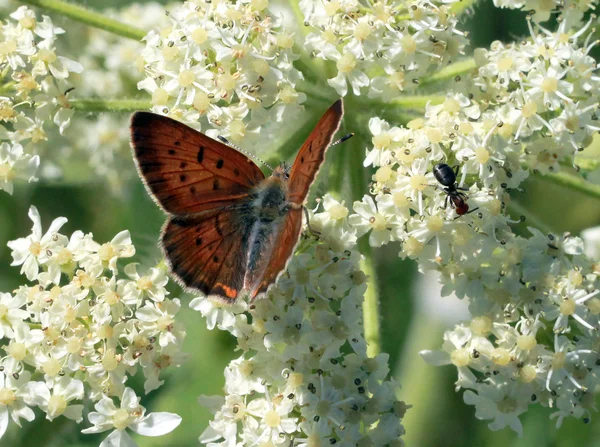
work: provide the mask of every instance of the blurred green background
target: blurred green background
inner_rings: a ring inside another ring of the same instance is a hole
[[[456,370],[452,367],[436,368],[426,365],[417,353],[423,349],[435,349],[440,347],[443,331],[457,322],[443,317],[423,294],[431,293],[431,278],[419,281],[415,263],[397,258],[397,247],[390,246],[376,251],[377,279],[381,300],[382,350],[389,354],[392,373],[402,386],[399,397],[413,406],[404,421],[407,432],[405,442],[411,447],[452,446],[578,446],[600,446],[600,424],[597,415],[593,415],[592,424],[585,425],[580,421],[566,421],[559,432],[548,417],[551,410],[538,408],[523,417],[525,436],[520,439],[508,429],[492,433],[485,422],[474,419],[474,409],[462,403],[462,393],[453,392]],[[130,175],[116,194],[75,156],[66,166],[66,181],[41,182],[27,186],[18,185],[13,197],[0,192],[0,291],[11,291],[22,283],[18,268],[10,267],[11,257],[5,242],[29,234],[31,225],[26,213],[31,203],[41,212],[44,229],[58,216],[66,216],[70,221],[62,228],[65,235],[78,229],[93,233],[96,241],[107,241],[123,229],[130,229],[137,251],[136,260],[146,265],[156,264],[160,256],[156,241],[164,216],[149,198],[135,175]],[[184,366],[167,372],[165,386],[142,399],[142,404],[150,411],[176,412],[183,417],[183,422],[173,433],[159,438],[135,437],[140,446],[178,446],[197,445],[198,437],[207,425],[211,415],[197,403],[197,396],[222,394],[223,368],[235,356],[233,339],[226,333],[207,330],[201,316],[187,307],[190,298],[172,284],[171,295],[183,297],[184,306],[179,316],[187,328],[187,338],[183,349],[192,356]],[[600,206],[596,201],[533,177],[526,183],[524,192],[516,192],[512,198],[554,231],[569,231],[577,235],[582,229],[600,224]],[[36,420],[19,429],[12,423],[0,446],[97,446],[108,432],[97,435],[81,435],[78,426],[63,417],[50,423],[38,411]],[[525,13],[495,9],[490,1],[483,1],[463,16],[463,29],[469,29],[472,47],[487,46],[494,40],[512,41],[527,34]],[[356,114],[352,107],[347,107],[346,131],[357,131],[357,137],[334,149],[337,153],[330,156],[326,172],[348,184],[343,163],[360,163],[370,139],[363,116]],[[289,122],[290,134],[300,129],[289,141],[266,141],[273,153],[273,161],[281,157],[274,152],[285,143],[284,157],[290,160],[310,127]],[[363,171],[345,195],[347,205],[366,192],[370,173]],[[87,28],[53,15],[54,22],[68,30],[67,47]],[[84,3],[97,9],[126,6],[129,2],[95,0]],[[449,314],[461,315],[463,304],[452,298],[445,298],[444,305]],[[315,122],[325,106],[308,102],[307,123]],[[128,114],[115,114],[117,126],[128,126]],[[143,396],[143,378],[135,377],[131,385]],[[122,149],[130,174],[133,169],[125,142]],[[313,188],[315,194],[324,193],[328,187],[322,183]],[[57,139],[55,149],[69,144],[68,133],[66,139]],[[348,104],[359,104],[359,99],[349,98]],[[525,233],[526,223],[515,227]],[[585,153],[598,153],[595,147]]]

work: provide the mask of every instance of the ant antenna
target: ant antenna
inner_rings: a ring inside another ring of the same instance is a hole
[[[230,142],[223,136],[218,134],[217,138],[222,142],[229,146],[250,157],[261,163],[271,170],[272,171],[274,171],[274,168],[269,165],[269,164],[257,157],[256,155],[249,152]]]
[[[344,136],[338,140],[332,143],[331,146],[333,146],[344,142],[348,140],[354,136],[355,134],[353,133],[351,133]]]

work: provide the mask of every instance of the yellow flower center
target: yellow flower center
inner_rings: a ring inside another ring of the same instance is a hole
[[[542,82],[541,85],[541,89],[546,93],[553,93],[557,91],[558,89],[558,80],[554,78],[550,77],[546,77]]]
[[[561,313],[566,316],[569,316],[574,314],[576,309],[576,304],[574,300],[566,299],[560,304],[559,308]]]
[[[455,350],[451,353],[450,357],[452,364],[458,367],[463,367],[468,365],[470,361],[470,356],[468,350],[463,348],[460,348]]]
[[[470,327],[474,334],[478,335],[483,336],[487,334],[491,331],[492,327],[492,321],[489,317],[485,316],[474,317],[470,324]]]
[[[67,406],[67,400],[62,396],[58,395],[54,395],[49,398],[48,405],[47,413],[51,418],[55,418],[61,415],[65,410]]]
[[[193,72],[189,70],[182,70],[179,75],[178,78],[179,84],[183,87],[187,87],[191,85],[194,81],[195,77]]]
[[[509,71],[513,66],[514,62],[512,58],[510,57],[500,57],[497,62],[497,67],[500,72]]]
[[[338,204],[333,205],[328,211],[332,220],[339,220],[345,218],[348,214],[348,209],[344,206],[342,204],[336,203]]]
[[[194,30],[191,35],[193,41],[197,44],[201,44],[205,42],[208,38],[208,32],[203,28],[199,27]]]
[[[410,187],[413,189],[417,191],[423,191],[428,185],[427,178],[423,175],[413,175],[410,179]]]
[[[281,418],[279,414],[275,411],[274,410],[270,410],[265,413],[264,420],[265,424],[269,427],[274,428],[279,426],[281,422]]]
[[[16,399],[16,395],[14,391],[10,389],[6,388],[1,388],[0,391],[0,403],[6,405],[11,405]]]
[[[42,248],[40,243],[36,241],[37,242],[32,242],[29,247],[29,252],[35,256],[39,256],[41,253]]]
[[[527,383],[531,383],[536,378],[537,374],[537,373],[534,366],[530,365],[526,365],[520,370],[519,375],[522,382]]]
[[[14,171],[11,166],[7,163],[2,163],[4,164],[0,164],[0,179],[3,179],[4,181],[8,181],[12,180],[15,176],[16,175]]]
[[[536,338],[534,336],[530,335],[520,335],[517,339],[517,345],[520,349],[528,351],[532,350],[537,344]]]
[[[338,70],[342,73],[349,73],[355,68],[356,64],[356,59],[352,53],[346,53],[339,58],[337,62],[337,66]]]
[[[128,427],[130,420],[130,416],[127,410],[123,409],[119,409],[114,412],[113,418],[113,423],[115,428],[119,430],[123,430]]]

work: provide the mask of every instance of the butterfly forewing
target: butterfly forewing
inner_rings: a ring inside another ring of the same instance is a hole
[[[288,185],[288,201],[294,203],[303,204],[307,196],[308,191],[316,176],[324,160],[325,153],[339,127],[343,114],[343,109],[342,100],[340,99],[333,104],[325,113],[300,149],[298,154],[291,169]]]
[[[189,217],[180,217],[176,216],[169,218],[163,230],[162,241],[165,254],[170,263],[172,272],[187,287],[201,291],[204,295],[216,297],[228,301],[234,301],[242,288],[246,267],[246,260],[242,253],[247,252],[247,236],[249,232],[249,221],[243,217],[245,212],[238,207],[232,209],[216,210]]]
[[[137,166],[149,190],[163,208],[171,214],[184,215],[233,205],[249,196],[250,191],[264,179],[264,174],[249,158],[234,149],[208,137],[177,121],[167,117],[146,112],[137,112],[131,118],[131,137]]]

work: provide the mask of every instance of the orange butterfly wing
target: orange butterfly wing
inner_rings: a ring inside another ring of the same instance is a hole
[[[234,302],[242,288],[246,269],[246,256],[250,221],[244,218],[246,204],[233,209],[215,210],[188,217],[173,216],[168,219],[163,229],[162,238],[162,246],[173,273],[186,287],[201,291],[206,296],[228,302]]]
[[[316,176],[324,160],[326,150],[330,145],[335,134],[339,128],[343,113],[343,105],[341,99],[337,101],[327,110],[300,149],[291,169],[288,185],[288,201],[294,203],[302,205],[308,194],[308,191]]]
[[[287,187],[286,202],[301,206],[290,209],[279,226],[268,246],[263,252],[265,256],[262,266],[255,272],[248,272],[247,276],[252,276],[251,281],[246,280],[246,287],[249,291],[251,299],[266,293],[270,285],[274,283],[279,275],[285,268],[299,240],[302,224],[302,207],[311,186],[324,160],[326,151],[339,127],[343,114],[343,104],[341,98],[327,110],[302,146],[292,166]]]
[[[191,214],[232,205],[248,196],[251,189],[259,184],[265,177],[256,164],[243,154],[171,118],[147,112],[136,112],[131,119],[131,138],[137,167],[149,191],[166,212],[177,215]]]

